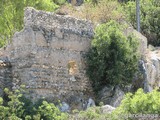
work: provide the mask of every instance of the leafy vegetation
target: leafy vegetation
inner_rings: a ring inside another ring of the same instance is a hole
[[[98,107],[91,107],[84,111],[78,111],[74,112],[74,114],[69,116],[69,120],[110,120],[111,116],[111,114],[106,113],[102,113],[102,111],[101,107],[97,106]]]
[[[135,0],[84,0],[84,2],[83,9],[79,10],[67,4],[63,5],[65,4],[67,0],[20,0],[22,1],[16,0],[1,0],[0,3],[0,16],[1,14],[0,23],[0,47],[2,47],[5,43],[9,41],[14,32],[21,30],[23,27],[23,11],[25,7],[30,6],[34,7],[37,9],[49,11],[53,11],[59,7],[59,4],[61,7],[63,12],[69,12],[68,14],[75,16],[79,18],[87,19],[92,21],[95,23],[105,23],[111,21],[109,20],[114,20],[119,21],[128,20],[136,29],[136,11],[135,13],[136,5]],[[148,38],[149,44],[156,46],[160,45],[160,24],[159,26],[160,18],[160,2],[157,0],[140,0],[141,16],[141,29],[143,34]],[[119,4],[122,2],[124,4]],[[122,8],[123,5],[123,10]]]
[[[140,16],[141,22],[141,30],[142,34],[148,38],[149,45],[150,44],[151,44],[155,46],[159,46],[160,44],[160,14],[159,15],[160,11],[160,1],[158,0],[140,0],[140,8],[141,12]],[[124,5],[124,8],[125,14],[129,22],[136,28],[136,11],[135,13],[136,7],[136,3],[133,1],[129,1],[128,3]]]
[[[62,5],[68,0],[54,0],[52,1],[58,5]]]
[[[53,103],[48,103],[47,101],[41,100],[36,103],[31,102],[30,100],[24,97],[24,86],[19,90],[14,90],[13,92],[6,89],[4,90],[8,98],[8,100],[6,100],[2,98],[0,98],[0,119],[3,120],[39,120],[64,120],[68,119],[68,115],[66,113],[62,113]]]
[[[58,8],[58,5],[57,5],[50,0],[0,0],[0,33],[0,47],[1,47],[8,41],[6,40],[10,40],[11,36],[17,31],[21,30],[23,28],[23,24],[24,8],[28,6],[30,6],[40,10],[53,11]]]
[[[96,29],[94,39],[92,42],[92,47],[87,55],[87,64],[88,66],[87,73],[90,79],[93,83],[93,87],[96,91],[97,90],[108,84],[119,84],[124,85],[128,83],[130,83],[137,68],[137,64],[138,58],[137,49],[138,43],[135,37],[131,36],[126,37],[123,33],[121,28],[123,27],[114,21],[111,21],[111,22],[104,24],[99,25]]]
[[[74,110],[72,114],[69,115],[66,113],[61,112],[53,103],[48,103],[47,101],[41,100],[36,103],[31,102],[31,101],[23,96],[24,92],[26,92],[23,85],[19,90],[15,90],[12,92],[7,89],[4,90],[8,98],[8,100],[1,98],[0,99],[0,119],[3,120],[55,120],[105,120],[120,120],[129,119],[135,117],[134,115],[145,115],[149,114],[152,115],[156,115],[150,117],[156,117],[158,116],[155,116],[160,114],[160,108],[159,110],[160,102],[160,92],[156,89],[149,93],[144,93],[142,89],[139,89],[135,94],[129,93],[126,94],[125,97],[119,107],[115,109],[112,113],[103,113],[101,107],[102,106],[88,108],[86,111],[80,111]]]
[[[103,113],[101,107],[92,107],[86,110],[87,111],[76,112],[76,115],[72,116],[71,117],[70,119],[76,118],[76,120],[133,120],[138,119],[138,117],[144,119],[157,119],[160,112],[159,105],[160,107],[160,101],[159,96],[160,98],[160,92],[156,90],[156,89],[149,93],[144,93],[142,89],[138,89],[138,90],[135,94],[129,93],[126,94],[119,107],[112,111],[112,113]]]
[[[135,94],[130,93],[126,94],[125,98],[122,100],[121,104],[112,114],[112,118],[116,120],[122,120],[120,119],[124,120],[124,118],[129,117],[133,119],[134,116],[132,115],[146,115],[148,114],[153,115],[154,113],[155,117],[160,114],[160,108],[159,110],[160,104],[160,92],[156,90],[156,89],[149,93],[145,93],[144,94],[143,89],[139,89]],[[149,117],[151,117],[150,115]]]

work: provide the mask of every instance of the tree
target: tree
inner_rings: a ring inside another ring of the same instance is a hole
[[[153,45],[155,46],[159,46],[160,44],[160,23],[159,25],[160,21],[160,1],[158,0],[140,0],[140,10],[141,26],[141,33],[148,38],[148,43]],[[124,9],[126,17],[131,24],[136,28],[137,24],[136,19],[136,3],[131,1],[124,5]]]
[[[87,56],[87,74],[92,82],[93,82],[93,87],[96,91],[102,88],[106,85],[110,84],[114,85],[118,84],[123,85],[130,83],[137,69],[138,57],[137,50],[138,42],[136,38],[132,36],[126,37],[123,33],[122,25],[120,25],[114,21],[111,21],[111,22],[104,24],[98,26],[95,31],[95,35],[93,40],[92,43],[92,47],[88,53]]]
[[[23,24],[24,8],[28,6],[35,7],[37,9],[50,11],[54,11],[57,7],[58,9],[58,5],[57,5],[50,0],[1,0],[0,3],[0,36],[0,47],[2,47],[9,39],[10,41],[11,36],[17,31],[21,30],[23,28]]]
[[[139,6],[139,0],[136,0],[136,13],[137,25],[137,31],[140,32],[140,6],[139,8],[140,4]]]

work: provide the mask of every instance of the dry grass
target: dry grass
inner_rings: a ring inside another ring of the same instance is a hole
[[[78,7],[74,6],[73,6],[70,4],[66,4],[62,6],[61,7],[57,12],[57,13],[61,13],[76,17],[77,18],[89,20],[95,23],[102,23],[107,22],[111,20],[113,20],[120,21],[124,19],[123,12],[122,12],[120,4],[116,1],[112,0],[101,0],[98,4],[94,6],[93,4],[89,3],[83,4],[83,5]]]

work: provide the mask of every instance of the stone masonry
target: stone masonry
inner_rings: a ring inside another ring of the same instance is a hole
[[[25,84],[27,89],[29,92],[28,97],[35,101],[41,98],[45,98],[53,102],[60,100],[63,104],[62,109],[85,109],[89,105],[88,103],[94,98],[90,81],[86,75],[86,65],[85,56],[89,48],[94,34],[93,29],[93,25],[90,21],[81,20],[65,15],[59,15],[50,12],[38,11],[29,7],[25,9],[24,20],[24,30],[15,33],[12,39],[12,43],[8,44],[7,46],[0,50],[0,96],[3,96],[3,89],[6,87],[14,89],[18,89],[20,85]],[[143,80],[141,81],[139,75],[135,81],[133,82],[138,84],[142,82],[144,88],[147,92],[157,87],[160,88],[160,78],[159,80],[160,72],[160,48],[156,48],[156,50],[152,50],[148,49],[147,44],[147,39],[142,35],[138,32],[132,28],[129,28],[123,33],[128,36],[132,33],[137,37],[140,42],[139,51],[141,56],[140,65],[141,70],[140,71]],[[102,91],[103,95],[99,97],[99,102],[103,101],[105,104],[109,104],[115,106],[115,107],[119,105],[123,95],[124,95],[119,88],[115,90],[114,96],[106,93],[110,92],[107,87],[106,90]]]
[[[44,97],[51,100],[58,99],[67,102],[69,105],[72,102],[79,105],[79,102],[84,102],[79,108],[83,107],[85,100],[88,100],[92,95],[92,89],[88,79],[85,74],[86,70],[84,57],[90,46],[91,40],[93,36],[93,25],[89,22],[84,20],[80,20],[67,16],[58,15],[50,12],[38,11],[32,8],[26,8],[24,18],[24,29],[21,31],[14,34],[11,44],[7,45],[1,52],[2,52],[1,58],[5,57],[9,60],[12,67],[11,71],[12,75],[12,81],[13,89],[18,88],[21,84],[25,84],[27,88],[29,88],[30,92],[29,96],[34,100]]]
[[[5,58],[1,58],[0,63],[0,96],[3,96],[3,92],[4,88],[10,88],[11,90],[12,82],[12,68],[10,62]]]

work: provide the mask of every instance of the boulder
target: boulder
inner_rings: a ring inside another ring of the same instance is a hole
[[[70,111],[70,107],[66,102],[62,102],[61,105],[62,106],[59,106],[60,111],[63,112],[69,112]]]
[[[138,51],[139,51],[141,56],[144,56],[146,54],[147,50],[147,38],[144,36],[139,32],[134,29],[132,28],[134,27],[128,27],[124,32],[125,35],[128,36],[132,34],[137,38],[139,42],[139,46]]]
[[[103,102],[105,104],[106,104],[110,105],[114,107],[118,107],[120,105],[121,101],[122,100],[124,95],[124,91],[121,90],[120,87],[116,86],[116,87],[111,86],[107,86],[103,88],[98,94],[97,101],[98,103]]]
[[[111,113],[114,109],[115,111],[115,107],[113,107],[109,105],[105,105],[101,107],[101,110],[103,114],[107,113]]]
[[[95,106],[95,103],[93,99],[91,98],[90,97],[87,104],[87,108]]]
[[[98,103],[103,102],[103,104],[110,104],[110,102],[114,93],[114,86],[108,86],[104,87],[101,91],[99,91],[97,95],[97,100],[96,98],[97,102]]]
[[[118,107],[120,104],[125,94],[124,93],[119,87],[116,87],[115,90],[114,94],[110,102],[110,105],[114,107]]]

